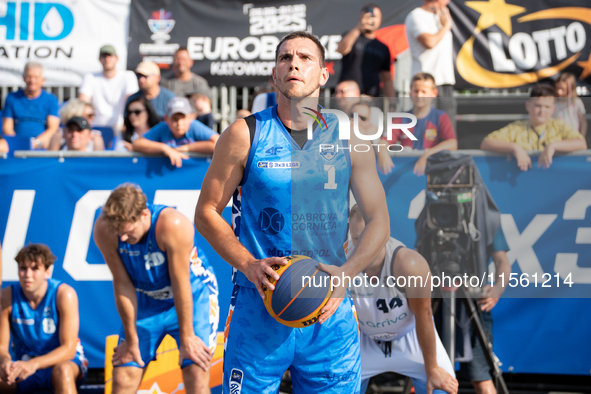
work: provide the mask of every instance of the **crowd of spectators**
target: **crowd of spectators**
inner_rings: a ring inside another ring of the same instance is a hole
[[[60,110],[56,95],[44,90],[43,66],[35,62],[27,63],[23,75],[25,87],[7,95],[2,114],[2,136],[18,136],[30,139],[31,149],[96,151],[107,149],[165,154],[179,167],[186,152],[212,153],[217,138],[212,103],[212,90],[204,78],[192,72],[193,62],[186,47],[180,47],[174,54],[171,79],[162,79],[159,66],[151,61],[141,61],[133,72],[117,68],[119,59],[115,48],[111,44],[100,47],[98,59],[103,71],[84,75],[77,97],[70,99]],[[400,130],[395,130],[389,140],[384,132],[382,144],[399,144],[405,148],[422,151],[414,167],[414,174],[423,175],[428,157],[442,150],[458,149],[455,118],[457,104],[453,98],[454,76],[452,32],[453,23],[448,6],[449,0],[424,0],[422,5],[412,10],[405,18],[405,28],[412,60],[410,94],[413,105],[409,112],[417,118],[417,124],[409,129],[416,139],[412,139]],[[529,116],[528,120],[514,122],[488,135],[482,142],[480,149],[514,155],[520,169],[527,170],[533,166],[528,151],[540,151],[539,167],[548,168],[555,153],[564,153],[586,148],[585,138],[587,126],[584,103],[576,94],[576,77],[566,72],[557,78],[554,87],[542,84],[534,87],[525,108]],[[338,82],[334,90],[335,104],[352,118],[357,111],[364,132],[371,134],[375,132],[382,107],[370,98],[396,96],[390,70],[391,61],[389,48],[375,36],[382,22],[382,10],[374,3],[362,7],[356,26],[344,33],[337,50],[343,57]],[[268,90],[254,98],[251,109],[254,113],[276,105],[277,93],[271,75]],[[396,163],[386,149],[376,151],[378,169],[387,175]],[[4,138],[0,138],[0,152],[7,152],[10,146]],[[236,120],[250,115],[250,111],[243,109],[236,114]],[[114,134],[104,139],[100,129],[108,127]],[[396,100],[389,100],[391,112],[396,106]],[[404,124],[410,119],[396,119]]]

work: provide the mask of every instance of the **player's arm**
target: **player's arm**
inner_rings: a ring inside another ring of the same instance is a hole
[[[11,304],[11,287],[8,287],[2,290],[2,301],[1,299],[2,310],[0,313],[0,380],[8,382],[8,375],[12,362],[11,356],[9,352],[10,340],[10,326]]]
[[[135,151],[148,154],[162,154],[166,156],[170,159],[171,164],[176,167],[182,167],[182,159],[188,159],[188,156],[181,153],[177,150],[161,142],[153,141],[148,139],[144,137],[141,137],[132,142],[133,150]]]
[[[136,325],[137,313],[137,294],[130,277],[122,261],[118,251],[118,240],[116,232],[108,225],[107,221],[100,216],[95,223],[93,232],[94,236],[94,240],[113,276],[113,284],[116,306],[122,322],[125,335],[125,345],[133,357],[134,360],[143,366],[139,351],[139,342]],[[123,364],[131,360],[127,359],[129,355],[116,352],[113,358],[113,365]]]
[[[254,283],[260,295],[264,298],[261,283],[271,289],[275,289],[264,274],[268,274],[278,280],[279,277],[270,266],[277,264],[287,264],[283,258],[274,257],[258,260],[238,241],[232,229],[221,215],[241,181],[250,150],[250,137],[248,127],[245,120],[241,119],[236,121],[222,133],[216,145],[212,161],[202,183],[200,197],[198,201],[195,213],[195,224],[199,232],[203,235],[218,254],[231,265],[245,274],[250,281]]]
[[[176,148],[179,152],[191,152],[208,154],[212,154],[214,151],[216,143],[219,138],[219,134],[213,134],[209,140],[203,141],[197,141],[180,146]]]
[[[319,264],[320,268],[332,276],[349,278],[353,278],[364,269],[376,258],[389,239],[390,224],[384,189],[377,174],[375,156],[369,141],[363,141],[352,135],[349,146],[362,145],[367,145],[366,149],[357,149],[365,152],[358,152],[351,148],[351,172],[350,185],[365,222],[366,226],[361,234],[358,244],[349,260],[340,267],[331,265]],[[346,292],[348,283],[343,280],[340,286],[334,289],[331,298],[323,309],[318,321],[322,324],[336,311]]]
[[[427,261],[417,252],[408,248],[403,248],[398,251],[392,271],[396,278],[404,276],[408,286],[404,287],[407,297],[409,308],[415,316],[417,337],[423,356],[427,378],[427,393],[435,389],[440,389],[452,394],[458,391],[458,381],[437,364],[437,345],[431,305],[431,292],[428,280],[430,271]]]
[[[156,239],[159,246],[166,253],[169,264],[169,272],[176,310],[178,318],[180,342],[179,349],[179,364],[182,364],[183,359],[190,359],[203,369],[208,370],[211,357],[209,349],[200,338],[195,335],[193,321],[193,301],[189,267],[191,253],[194,246],[194,229],[192,223],[182,214],[173,208],[167,208],[162,211],[156,225]]]
[[[75,290],[67,284],[62,284],[58,287],[56,300],[59,317],[59,333],[60,345],[45,355],[33,358],[27,361],[16,361],[11,369],[10,380],[15,380],[19,378],[23,380],[34,374],[38,370],[52,367],[62,362],[70,360],[74,358],[76,354],[76,346],[78,338],[79,322],[78,299]]]

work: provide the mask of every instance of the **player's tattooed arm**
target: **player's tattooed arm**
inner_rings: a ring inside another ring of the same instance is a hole
[[[117,365],[124,364],[131,361],[136,361],[140,366],[144,365],[140,355],[139,346],[139,342],[136,325],[137,311],[137,296],[135,288],[124,266],[118,251],[118,237],[116,233],[103,218],[99,217],[96,222],[94,228],[94,240],[113,276],[113,284],[116,306],[122,322],[125,335],[125,341],[120,344],[115,350],[113,358],[113,365]]]
[[[254,283],[260,295],[264,298],[262,287],[263,284],[274,290],[274,286],[268,281],[266,274],[278,279],[278,274],[270,267],[275,264],[286,264],[284,259],[276,257],[258,260],[238,241],[232,229],[222,216],[223,210],[227,205],[242,179],[250,150],[250,135],[246,122],[242,119],[236,121],[222,133],[216,145],[212,161],[202,184],[201,193],[195,212],[195,224],[198,230],[223,259],[245,274],[250,281]]]
[[[431,290],[427,283],[430,270],[427,261],[417,252],[408,248],[404,248],[399,251],[393,264],[392,271],[395,277],[422,277],[421,281],[412,282],[408,280],[404,281],[409,285],[404,287],[407,297],[409,308],[415,316],[417,337],[423,356],[427,378],[428,393],[435,389],[439,389],[451,394],[458,393],[458,381],[444,369],[438,366],[437,359],[437,345],[431,305]]]
[[[10,340],[10,326],[11,304],[11,287],[8,287],[2,290],[2,310],[0,314],[0,380],[11,384],[15,382],[8,381],[8,375],[13,361],[9,352]]]

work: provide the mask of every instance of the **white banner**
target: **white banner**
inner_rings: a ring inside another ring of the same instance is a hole
[[[112,45],[116,48],[119,59],[117,68],[125,70],[127,61],[127,45],[129,21],[129,8],[130,0],[74,0],[26,1],[16,0],[12,1],[0,0],[0,86],[25,86],[21,76],[25,65],[29,61],[37,61],[44,65],[45,69],[46,86],[79,86],[85,73],[102,71],[98,58],[100,47],[106,44]]]

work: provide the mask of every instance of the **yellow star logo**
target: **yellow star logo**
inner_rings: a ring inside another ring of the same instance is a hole
[[[591,76],[591,53],[586,61],[578,61],[577,64],[579,66],[583,69],[579,77],[580,80],[583,80]]]
[[[495,24],[509,37],[512,35],[511,17],[517,15],[526,11],[526,8],[510,4],[506,4],[504,0],[490,0],[486,1],[468,1],[464,4],[481,14],[478,20],[474,34],[476,34]]]

